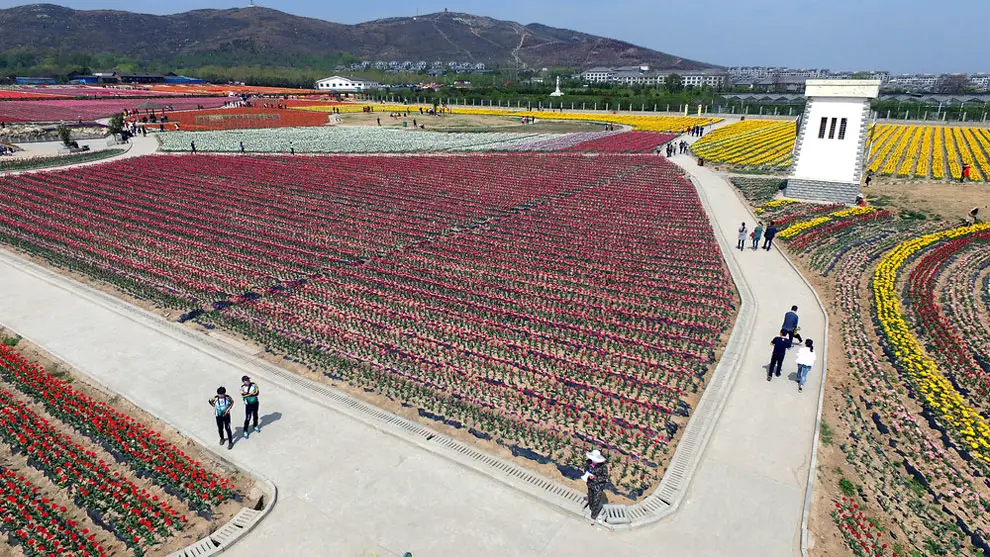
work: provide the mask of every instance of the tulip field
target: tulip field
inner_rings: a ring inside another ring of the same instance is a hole
[[[259,128],[273,128],[319,126],[327,124],[329,117],[325,114],[295,110],[251,107],[238,107],[182,111],[169,114],[169,127],[177,123],[182,130],[195,131],[242,129]],[[128,121],[135,121],[132,116]]]
[[[223,97],[175,97],[150,99],[142,98],[116,99],[98,99],[18,100],[0,101],[0,122],[57,122],[61,121],[72,122],[79,120],[89,121],[109,116],[122,111],[132,109],[141,104],[150,101],[163,106],[171,105],[177,110],[194,109],[201,105],[208,108],[220,107],[227,99]]]
[[[986,533],[990,531],[990,439],[987,368],[990,296],[986,294],[990,273],[990,224],[968,225],[903,217],[884,207],[838,208],[818,205],[756,201],[762,218],[781,224],[780,242],[812,274],[824,279],[817,287],[828,301],[839,339],[840,366],[830,362],[824,417],[834,439],[820,449],[844,465],[832,471],[819,463],[825,476],[823,489],[842,491],[842,501],[818,510],[835,523],[844,539],[862,555],[980,555],[987,551]],[[779,181],[740,178],[735,185],[756,198]],[[841,480],[851,480],[844,488],[836,489]],[[874,527],[883,523],[886,536]]]
[[[194,141],[197,152],[216,152],[239,153],[243,144],[245,153],[426,153],[449,152],[577,151],[611,153],[649,153],[674,138],[675,134],[638,131],[622,132],[618,131],[582,132],[567,134],[549,134],[514,132],[437,132],[408,129],[349,126],[280,128],[276,119],[270,125],[243,125],[239,120],[205,120],[200,125],[219,127],[267,127],[279,129],[228,129],[224,131],[194,132],[171,132],[160,136],[163,150],[171,152],[191,152]],[[282,118],[286,112],[299,112],[304,115],[311,114],[302,111],[278,110],[276,116]]]
[[[660,132],[680,132],[695,125],[704,126],[720,122],[721,118],[694,116],[678,116],[620,113],[595,113],[564,111],[515,109],[495,107],[475,107],[458,106],[450,108],[453,114],[460,114],[523,117],[550,120],[564,120],[598,122],[607,122],[630,126],[637,130]],[[363,107],[357,104],[330,106],[324,103],[309,106],[300,104],[296,109],[323,112],[337,111],[342,113],[361,112]],[[376,112],[403,112],[418,113],[419,109],[427,110],[432,109],[432,105],[408,105],[387,104],[383,105],[374,105]]]
[[[735,292],[695,189],[666,160],[652,155],[516,154],[454,156],[343,156],[325,157],[188,155],[135,158],[63,172],[7,177],[0,182],[0,240],[54,264],[85,273],[159,305],[179,308],[205,325],[234,331],[327,376],[416,408],[422,416],[506,446],[537,461],[556,463],[564,477],[572,477],[590,445],[610,449],[616,492],[637,499],[658,481],[714,363],[734,314]]]
[[[235,487],[229,480],[209,470],[153,430],[105,402],[93,398],[45,370],[41,365],[29,362],[14,347],[0,344],[0,453],[5,454],[0,470],[0,532],[12,546],[20,546],[25,555],[93,555],[116,554],[122,549],[137,555],[170,547],[182,532],[202,533],[214,511],[235,497]]]
[[[698,156],[713,162],[721,162],[743,166],[764,167],[770,169],[788,168],[792,162],[792,153],[796,136],[794,121],[778,120],[747,120],[712,130],[692,145],[692,151]]]
[[[970,179],[977,182],[990,180],[990,128],[909,124],[877,124],[871,128],[867,143],[868,161],[867,169],[878,175],[906,179],[959,180],[964,163],[972,167]],[[721,162],[740,166],[764,168],[770,171],[785,169],[791,165],[796,133],[794,122],[774,120],[746,120],[713,130],[691,146],[695,154],[713,162]]]

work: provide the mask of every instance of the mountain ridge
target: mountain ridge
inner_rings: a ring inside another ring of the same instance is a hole
[[[323,56],[347,53],[364,60],[463,61],[502,67],[586,67],[648,64],[653,67],[688,70],[715,66],[620,41],[538,23],[525,24],[458,12],[440,12],[411,17],[384,18],[356,24],[342,24],[261,7],[193,10],[169,15],[143,14],[121,10],[77,10],[52,4],[33,4],[0,10],[0,51],[32,50],[53,50],[63,52],[122,54],[148,63],[183,56],[209,57],[212,53],[224,53],[229,59],[241,56],[276,66],[297,56]]]

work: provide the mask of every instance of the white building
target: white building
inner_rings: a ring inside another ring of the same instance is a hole
[[[601,67],[596,67],[585,71],[580,74],[582,80],[589,83],[606,83],[610,82],[615,72],[611,68]]]
[[[704,86],[719,88],[726,86],[728,74],[720,70],[671,70],[651,71],[649,66],[642,66],[625,66],[612,68],[604,67],[596,67],[582,72],[579,77],[586,83],[610,83],[626,85],[657,86],[662,86],[666,84],[668,77],[672,74],[680,74],[683,86],[700,87]]]
[[[356,78],[343,76],[334,76],[316,81],[316,89],[341,93],[358,93],[379,88],[378,82],[364,80]]]
[[[903,74],[889,77],[884,85],[888,88],[895,89],[901,89],[909,91],[934,91],[939,81],[939,76],[928,74]]]
[[[880,80],[807,80],[804,94],[808,99],[796,143],[793,169],[787,185],[787,196],[799,199],[853,203],[859,194],[865,154],[865,146],[870,114],[870,101],[879,95]]]
[[[978,73],[980,74],[971,74],[969,77],[971,83],[978,91],[982,92],[986,92],[990,91],[990,74]]]

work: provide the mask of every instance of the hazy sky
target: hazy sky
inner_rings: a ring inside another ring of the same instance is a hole
[[[794,67],[822,67],[836,70],[885,69],[894,73],[919,72],[990,72],[990,60],[986,28],[990,13],[990,0],[942,0],[934,2],[915,0],[708,0],[702,2],[678,0],[621,0],[614,2],[595,0],[544,1],[522,0],[463,0],[458,3],[420,0],[357,2],[339,2],[291,0],[255,0],[258,4],[295,14],[344,23],[355,23],[380,18],[435,12],[447,9],[526,23],[540,23],[616,38],[668,53],[720,65],[778,65]],[[60,0],[55,3],[78,9],[117,9],[151,13],[174,13],[193,9],[243,7],[247,2],[220,0]],[[0,0],[0,8],[32,3]]]

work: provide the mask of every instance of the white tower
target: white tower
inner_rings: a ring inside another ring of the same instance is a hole
[[[860,192],[860,181],[864,168],[865,146],[870,120],[870,100],[877,98],[881,82],[877,80],[807,80],[805,94],[807,98],[806,108],[798,132],[791,175],[788,180],[786,193],[788,197],[808,200],[853,203]]]
[[[550,94],[551,97],[559,97],[564,95],[560,88],[560,76],[556,76],[556,87],[555,91]]]

